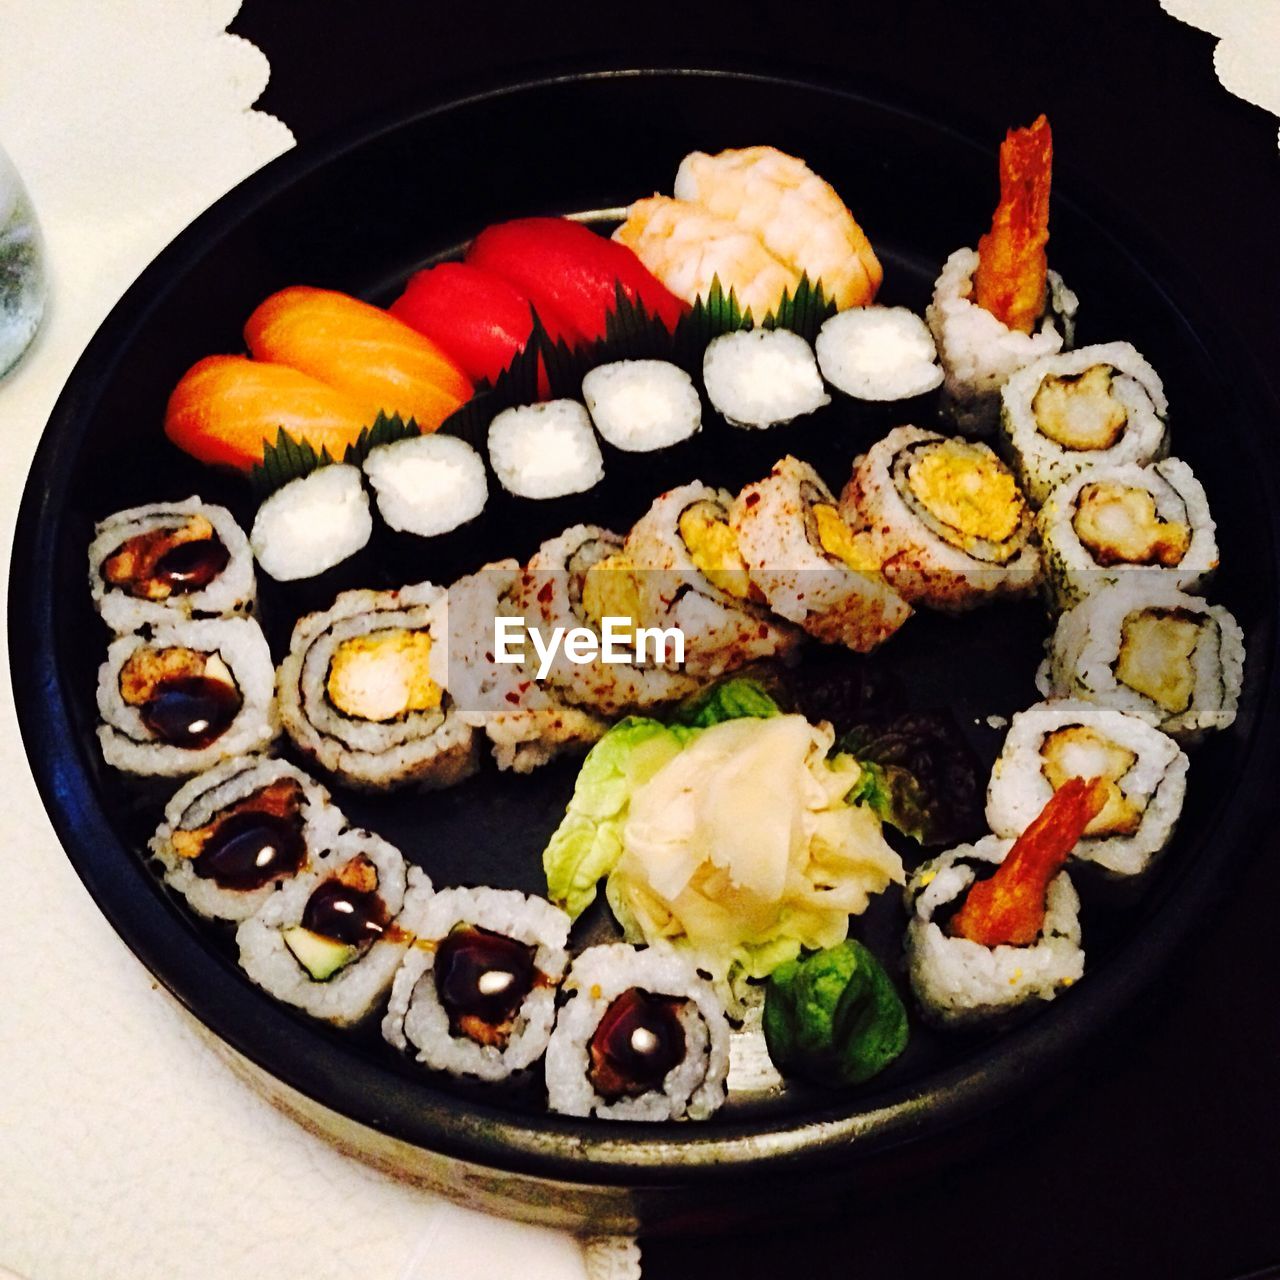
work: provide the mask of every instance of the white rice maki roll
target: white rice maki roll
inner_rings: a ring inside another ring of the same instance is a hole
[[[589,711],[561,700],[553,687],[536,680],[536,656],[526,651],[522,660],[512,663],[498,661],[497,627],[499,618],[512,618],[523,624],[530,607],[527,579],[514,559],[490,564],[453,584],[449,590],[450,647],[452,693],[461,719],[487,733],[498,768],[524,774],[566,752],[586,749],[606,731],[609,723]]]
[[[907,601],[953,612],[970,609],[996,598],[1025,596],[1035,591],[1042,577],[1041,557],[1032,539],[1033,516],[1011,472],[985,443],[941,436],[914,426],[897,427],[859,459],[841,497],[841,511],[849,525],[867,539],[885,577]]]
[[[721,334],[709,343],[703,357],[703,383],[713,407],[733,426],[760,429],[782,424],[811,413],[831,402],[825,390],[812,349],[801,335],[784,329],[750,329]]]
[[[559,1012],[545,1059],[549,1108],[562,1114],[618,1120],[655,1121],[708,1118],[724,1103],[729,1059],[730,1029],[724,1010],[710,983],[699,976],[690,961],[662,943],[645,949],[615,943],[586,949],[574,961],[563,986],[569,997]]]
[[[146,625],[161,625],[187,618],[228,617],[253,613],[256,591],[252,554],[246,536],[225,507],[203,502],[195,496],[181,502],[151,504],[118,512],[98,523],[89,550],[90,587],[94,604],[108,626],[120,634],[135,631]]]
[[[506,409],[495,416],[489,427],[487,440],[490,463],[503,488],[516,497],[543,500],[584,492],[595,486],[604,476],[603,458],[587,409],[575,400],[562,399]]]
[[[645,452],[666,448],[689,439],[701,429],[701,401],[692,379],[681,367],[661,360],[623,360],[598,366],[583,376],[582,395],[598,432],[611,446],[626,452]]]
[[[1187,592],[1200,593],[1219,563],[1215,527],[1204,490],[1189,466],[1179,459],[1169,458],[1146,467],[1133,463],[1089,467],[1053,489],[1037,516],[1037,529],[1043,550],[1051,600],[1060,609],[1070,608],[1092,591],[1137,574],[1162,576]]]
[[[1038,704],[1015,715],[991,776],[986,801],[986,819],[996,836],[1011,837],[1021,833],[1060,787],[1072,777],[1101,778],[1106,789],[1106,805],[1088,824],[1072,855],[1119,876],[1139,876],[1172,838],[1182,808],[1189,762],[1185,754],[1171,738],[1138,716],[1076,699],[1059,699]]]
[[[620,646],[633,649],[641,626],[646,626],[635,569],[624,552],[623,539],[599,526],[577,525],[542,545],[529,562],[525,587],[528,625],[538,628],[548,648],[555,628],[581,628],[599,638],[602,648],[605,619],[625,620],[613,624],[629,634],[618,637]],[[564,699],[608,718],[678,700],[696,691],[699,682],[683,672],[660,665],[665,643],[651,635],[645,642],[645,662],[604,660],[601,652],[583,662],[572,661],[561,644],[547,666],[545,677]],[[628,618],[636,623],[635,629],[625,626]]]
[[[678,626],[685,636],[685,669],[694,676],[715,677],[745,664],[789,653],[801,639],[799,631],[767,610],[762,593],[753,586],[730,523],[733,495],[696,481],[660,495],[627,535],[624,551],[636,572],[644,617],[663,627]]]
[[[857,652],[868,652],[892,635],[910,616],[911,607],[880,575],[878,558],[866,538],[854,535],[838,509],[835,499],[811,465],[789,456],[779,462],[765,479],[745,487],[732,504],[730,526],[751,580],[774,612],[822,641],[842,644]]]
[[[448,628],[446,592],[428,582],[389,591],[358,590],[341,593],[329,610],[305,615],[296,625],[278,677],[281,717],[285,731],[297,747],[329,773],[359,790],[382,791],[409,784],[438,788],[455,784],[471,774],[478,764],[474,729],[460,718],[448,689]]]
[[[150,850],[163,866],[165,882],[184,897],[193,910],[204,917],[240,921],[254,914],[280,887],[324,859],[346,820],[332,803],[326,789],[284,760],[254,756],[224,762],[186,782],[167,804],[163,820],[150,842]]]
[[[1146,465],[1164,456],[1167,446],[1166,420],[1168,407],[1161,380],[1148,362],[1129,343],[1117,342],[1090,346],[1039,360],[1011,376],[1003,390],[1000,431],[1004,448],[1029,499],[1039,507],[1054,488],[1090,466],[1132,463]]]
[[[276,581],[292,581],[318,576],[360,551],[370,540],[373,522],[359,467],[346,464],[324,465],[307,475],[288,482],[260,505],[249,539],[259,564]]]
[[[430,896],[431,882],[420,868],[407,866],[398,849],[370,832],[351,829],[336,838],[330,854],[321,865],[289,882],[236,930],[240,965],[252,981],[280,1000],[339,1027],[357,1024],[372,1014],[385,997],[412,937],[397,921],[411,899]]]
[[[386,1041],[432,1069],[494,1082],[534,1065],[546,1051],[555,1017],[556,991],[569,961],[565,948],[571,921],[565,913],[544,900],[510,890],[456,888],[443,890],[409,914],[408,922],[417,936],[397,974],[382,1032]]]
[[[149,637],[134,635],[117,638],[109,647],[98,677],[99,740],[107,765],[138,775],[182,777],[201,772],[225,759],[264,749],[276,738],[279,728],[274,691],[274,671],[267,643],[257,623],[249,618],[182,621],[156,626]]]
[[[1227,609],[1180,591],[1175,583],[1144,575],[1101,588],[1059,617],[1037,684],[1044,696],[1078,698],[1126,711],[1145,719],[1180,741],[1194,741],[1208,731],[1226,728],[1234,721],[1243,680],[1244,646],[1242,630]]]
[[[993,431],[1000,415],[1000,391],[1014,373],[1033,362],[1071,347],[1078,301],[1055,271],[1047,271],[1046,305],[1037,327],[1030,334],[1011,328],[976,302],[974,280],[979,262],[978,250],[963,247],[950,254],[935,284],[933,299],[925,313],[945,372],[944,399],[948,414],[961,430],[981,435]]]
[[[446,534],[482,514],[489,491],[483,459],[468,443],[456,437],[434,434],[408,438],[372,449],[364,463],[364,471],[374,490],[380,515],[391,529],[427,537]]]
[[[820,371],[827,382],[856,399],[879,402],[898,401],[923,395],[937,388],[944,381],[934,340],[925,322],[905,307],[866,306],[838,312],[823,323],[814,345]]]
[[[1085,962],[1079,916],[1080,900],[1067,872],[1059,872],[1047,885],[1042,929],[1030,945],[986,944],[948,932],[948,919],[986,867],[1002,864],[1015,841],[991,835],[973,844],[960,846],[922,864],[910,877],[904,894],[909,917],[906,939],[909,978],[916,998],[927,1020],[943,1027],[956,1028],[1005,1017],[1029,1004],[1048,1001],[1083,977]]]

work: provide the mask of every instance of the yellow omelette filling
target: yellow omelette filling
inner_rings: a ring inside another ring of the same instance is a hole
[[[697,569],[718,589],[738,599],[748,599],[752,592],[746,564],[739,550],[736,537],[718,504],[704,501],[693,504],[681,513],[678,520],[678,533]]]
[[[874,553],[869,535],[853,531],[835,507],[826,503],[817,503],[810,508],[819,542],[824,552],[829,556],[840,561],[855,572],[877,573],[881,566],[880,558]]]
[[[430,665],[431,641],[428,632],[398,628],[388,628],[342,641],[335,650],[328,673],[327,690],[329,700],[341,712],[350,717],[377,722],[389,721],[409,713],[431,711],[440,708],[443,694],[441,686],[432,678]]]
[[[919,452],[907,469],[907,483],[916,500],[940,523],[959,535],[958,544],[967,550],[977,543],[1003,544],[1017,532],[1024,518],[1025,502],[1011,473],[989,449],[953,439]]]
[[[1123,624],[1120,650],[1114,669],[1117,679],[1135,691],[1149,698],[1170,715],[1181,713],[1190,707],[1195,688],[1195,673],[1192,658],[1201,634],[1201,622],[1181,611],[1147,609],[1130,614]]]
[[[1041,748],[1042,771],[1055,792],[1068,780],[1075,777],[1102,778],[1106,786],[1106,804],[1085,829],[1085,836],[1132,835],[1140,825],[1143,805],[1126,795],[1118,784],[1138,760],[1136,753],[1116,743],[1087,725],[1072,725],[1046,735]]]
[[[624,553],[616,553],[603,559],[588,569],[584,577],[582,592],[582,608],[587,617],[597,629],[602,629],[605,617],[630,619],[632,626],[617,628],[624,638],[631,634],[634,626],[642,617],[641,592],[634,565]]]
[[[1188,524],[1160,519],[1153,495],[1145,489],[1108,482],[1099,482],[1083,486],[1079,493],[1072,523],[1077,536],[1099,566],[1119,564],[1177,566],[1189,550],[1192,535]]]
[[[1032,412],[1040,433],[1055,443],[1072,450],[1103,450],[1111,448],[1119,439],[1127,422],[1127,411],[1111,393],[1115,371],[1109,364],[1097,364],[1075,375],[1049,375],[1044,378],[1032,402]]]

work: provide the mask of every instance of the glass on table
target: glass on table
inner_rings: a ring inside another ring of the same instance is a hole
[[[41,237],[33,208],[19,174],[4,150],[0,147],[0,378],[16,364],[35,336],[43,314],[46,294]]]

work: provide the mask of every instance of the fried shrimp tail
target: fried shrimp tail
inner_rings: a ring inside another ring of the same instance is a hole
[[[1029,128],[1010,130],[1001,146],[999,160],[1001,196],[993,218],[991,231],[978,241],[979,264],[975,276],[976,303],[1012,329],[1031,334],[1043,311],[1046,288],[1048,224],[1052,160],[1052,134],[1046,117],[1042,114]]]

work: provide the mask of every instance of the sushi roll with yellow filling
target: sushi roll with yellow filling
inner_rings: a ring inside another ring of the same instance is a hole
[[[537,627],[548,648],[555,628],[581,628],[601,639],[607,618],[621,633],[619,645],[633,648],[639,628],[660,629],[646,617],[636,567],[625,552],[623,538],[598,526],[577,525],[543,544],[531,559],[526,572],[527,618],[530,627]],[[645,661],[605,661],[600,652],[582,662],[572,661],[562,645],[556,649],[545,676],[559,697],[603,717],[612,717],[678,700],[696,691],[699,683],[688,674],[662,662],[672,662],[675,654],[651,636],[645,647]]]
[[[323,860],[346,821],[331,801],[327,790],[284,760],[252,756],[225,761],[184,784],[166,805],[164,819],[150,842],[150,850],[163,866],[166,884],[181,894],[198,915],[240,921],[255,913],[281,886]]]
[[[729,1023],[711,984],[699,976],[690,961],[662,943],[645,949],[617,944],[588,948],[575,959],[563,986],[570,996],[558,1013],[545,1060],[549,1108],[562,1114],[637,1121],[707,1118],[724,1102],[729,1061]]]
[[[866,535],[856,535],[848,526],[829,490],[813,467],[793,457],[786,457],[761,481],[746,486],[732,504],[730,527],[750,580],[774,612],[822,641],[841,644],[857,652],[868,652],[892,635],[910,616],[911,607],[881,575],[878,554]]]
[[[1219,563],[1215,527],[1204,490],[1186,462],[1171,457],[1146,467],[1134,463],[1090,467],[1053,489],[1037,516],[1037,531],[1042,545],[1051,599],[1058,608],[1067,609],[1101,587],[1138,575],[1160,575],[1187,592],[1200,593]]]
[[[279,733],[270,651],[257,623],[249,619],[215,619],[177,622],[155,627],[150,637],[134,635],[119,638],[110,645],[98,678],[99,739],[106,763],[127,773],[182,778],[206,770],[220,761],[266,748]]]
[[[1145,577],[1103,587],[1060,616],[1036,684],[1044,696],[1078,698],[1134,714],[1182,742],[1194,741],[1210,730],[1226,728],[1234,721],[1243,680],[1244,646],[1242,630],[1228,610],[1181,591],[1174,582]]]
[[[91,593],[95,606],[112,630],[122,633],[190,618],[247,616],[253,612],[256,592],[252,553],[245,535],[226,508],[202,502],[198,496],[176,503],[158,503],[118,512],[98,524],[89,551]]]
[[[1002,446],[1028,497],[1037,507],[1045,502],[1054,488],[1092,466],[1128,464],[1146,465],[1163,457],[1167,447],[1166,419],[1168,407],[1161,380],[1149,363],[1128,343],[1116,342],[1091,346],[1036,361],[1012,376],[1003,389],[1000,430]]]
[[[430,897],[431,883],[419,867],[408,867],[399,851],[383,839],[362,830],[349,830],[335,840],[330,854],[321,865],[289,882],[236,930],[240,965],[251,979],[271,995],[316,1017],[341,1026],[354,1025],[372,1014],[389,990],[412,936],[396,922],[413,897]]]
[[[359,789],[381,791],[409,784],[431,787],[449,786],[472,774],[478,761],[474,729],[462,721],[448,689],[448,629],[446,592],[428,582],[386,592],[359,590],[341,593],[328,611],[306,615],[297,622],[278,677],[281,716],[286,733],[298,748],[330,774]]]
[[[731,493],[694,481],[659,496],[625,539],[625,554],[635,567],[644,616],[663,626],[678,626],[685,635],[685,666],[690,675],[714,677],[751,662],[786,654],[800,641],[798,630],[770,613],[758,588],[754,588],[730,525]]]
[[[535,1064],[545,1052],[554,1022],[556,992],[569,961],[565,948],[571,921],[565,913],[545,901],[512,890],[447,888],[406,913],[405,921],[417,937],[397,973],[382,1031],[387,1042],[429,1068],[498,1082]]]
[[[514,559],[487,565],[453,584],[449,590],[450,643],[452,690],[461,719],[487,733],[498,768],[524,774],[564,753],[585,750],[605,732],[609,723],[591,712],[561,700],[553,687],[536,679],[536,657],[527,651],[519,663],[501,663],[496,660],[496,627],[498,618],[514,618],[524,623],[532,605],[526,576]]]
[[[1041,580],[1041,558],[1031,538],[1033,515],[1009,470],[986,444],[944,437],[913,426],[898,427],[859,459],[841,497],[841,512],[848,523],[866,539],[886,578],[907,601],[953,612],[969,609],[996,598],[1029,595]]]
[[[1016,714],[992,773],[987,793],[986,817],[995,835],[1009,838],[1021,832],[1058,789],[1074,776],[1100,779],[1105,789],[1105,805],[1087,826],[1072,856],[1120,876],[1140,875],[1172,838],[1185,796],[1188,759],[1172,739],[1141,718],[1115,709],[1075,699],[1054,699]]]

